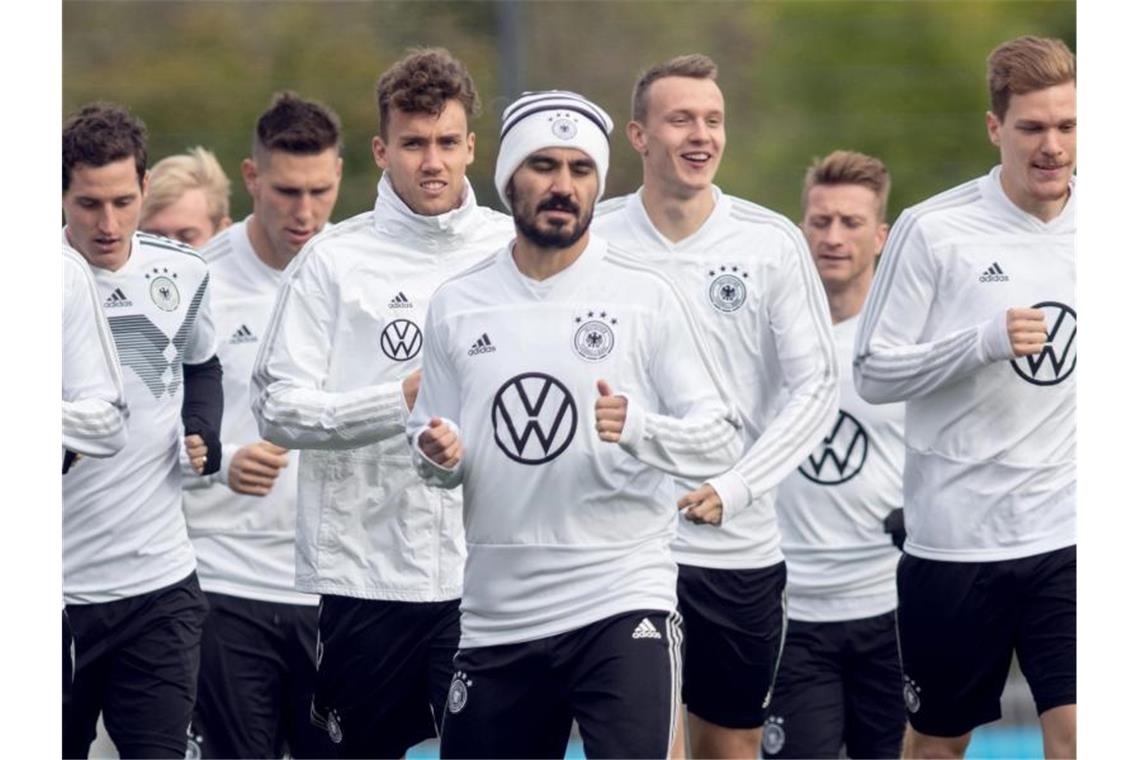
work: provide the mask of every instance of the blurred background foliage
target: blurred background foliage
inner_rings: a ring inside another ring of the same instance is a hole
[[[640,185],[640,163],[623,136],[633,81],[650,65],[680,53],[705,52],[717,60],[728,112],[728,145],[718,178],[721,188],[799,219],[799,186],[809,160],[842,146],[883,157],[895,178],[890,215],[938,191],[983,173],[998,160],[984,130],[986,55],[1003,40],[1024,34],[1061,37],[1076,51],[1076,2],[965,0],[892,2],[608,0],[525,2],[176,1],[70,0],[63,3],[63,108],[66,116],[88,101],[103,99],[125,103],[148,124],[152,160],[200,144],[215,150],[234,183],[233,216],[241,219],[251,208],[237,168],[248,152],[252,125],[275,91],[287,88],[329,104],[340,115],[344,131],[345,175],[334,221],[372,207],[378,174],[368,147],[377,125],[373,88],[378,75],[410,46],[444,45],[469,65],[485,107],[472,126],[478,137],[476,160],[469,173],[481,203],[498,206],[492,182],[499,113],[521,89],[576,89],[606,107],[618,123],[606,195],[628,193]]]

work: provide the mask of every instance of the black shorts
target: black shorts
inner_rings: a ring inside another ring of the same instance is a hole
[[[748,729],[760,727],[765,719],[783,643],[786,618],[785,596],[786,564],[781,562],[768,568],[737,570],[708,568],[680,565],[678,577],[678,608],[684,621],[685,637],[683,699],[689,712],[713,724],[729,728]]]
[[[186,578],[170,586],[140,595],[107,603],[67,605],[67,615],[75,641],[76,667],[70,698],[63,717],[63,757],[86,758],[95,733],[97,718],[101,710],[107,732],[122,757],[184,757],[198,677],[201,629],[208,607],[194,572]]]
[[[533,641],[460,650],[455,659],[456,670],[449,694],[439,755],[444,758],[564,758],[572,720],[577,720],[587,758],[665,758],[673,741],[678,697],[681,636],[679,615],[671,612],[645,610],[622,613],[565,633]]]
[[[904,673],[904,695],[911,725],[921,733],[936,736],[959,736],[1001,717],[1000,700],[1014,651],[1029,684],[1039,714],[1054,707],[1076,703],[1076,546],[1008,561],[964,563],[927,560],[904,554],[898,567],[899,608],[898,613],[899,641]]]
[[[198,695],[190,741],[198,745],[202,758],[282,757],[287,749],[293,758],[331,757],[336,752],[326,733],[311,724],[310,715],[316,672],[317,607],[260,601],[209,592],[205,594],[211,608],[203,627]]]
[[[310,719],[328,733],[338,757],[400,758],[407,749],[437,734],[453,669],[452,661],[459,642],[459,601],[431,602],[402,602],[323,595],[320,603],[317,655],[317,680]]]
[[[769,715],[764,725],[762,748],[765,758],[836,758],[844,746],[846,758],[899,758],[906,719],[894,611],[876,617],[834,622],[809,622],[790,620]]]

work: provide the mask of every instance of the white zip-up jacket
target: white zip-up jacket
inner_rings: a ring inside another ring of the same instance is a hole
[[[302,591],[370,599],[424,602],[459,598],[465,553],[459,493],[428,487],[415,473],[404,434],[408,415],[401,382],[421,366],[422,330],[429,297],[443,281],[496,252],[514,233],[510,218],[477,204],[469,183],[462,207],[435,217],[417,216],[396,194],[387,175],[381,177],[375,209],[342,222],[314,237],[289,266],[254,365],[250,402],[262,436],[278,445],[298,449],[297,588]]]

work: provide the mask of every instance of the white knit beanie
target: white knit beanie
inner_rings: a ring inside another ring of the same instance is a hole
[[[531,153],[544,148],[563,147],[580,149],[593,159],[597,168],[599,182],[598,199],[603,196],[608,167],[609,153],[608,136],[613,127],[612,120],[603,109],[576,93],[568,91],[551,90],[535,92],[526,92],[504,110],[495,175],[495,186],[506,208],[511,208],[506,193],[506,188],[513,174]]]

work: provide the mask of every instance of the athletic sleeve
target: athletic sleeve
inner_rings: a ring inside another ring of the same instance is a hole
[[[796,231],[787,233],[784,261],[769,292],[768,319],[784,384],[782,406],[741,459],[729,470],[708,481],[722,500],[722,524],[775,487],[800,464],[826,434],[838,411],[838,369],[829,311],[822,285],[802,234]]]
[[[217,344],[210,300],[209,276],[207,272],[197,290],[187,318],[191,321],[189,334],[183,357],[183,364],[196,365],[206,362],[217,354]]]
[[[124,396],[122,375],[115,344],[106,321],[88,265],[75,254],[65,250],[63,266],[62,379],[62,428],[64,449],[91,457],[106,457],[115,454],[126,445],[128,409]]]
[[[936,262],[917,219],[908,211],[901,216],[890,236],[859,323],[853,366],[854,382],[859,395],[871,403],[897,402],[924,395],[956,381],[991,363],[1014,358],[1005,323],[1005,311],[1000,312],[987,322],[926,341],[921,341],[927,330],[931,306],[937,296],[938,271]]]
[[[721,472],[737,460],[742,450],[742,441],[734,405],[729,402],[722,391],[724,385],[712,360],[694,338],[695,324],[679,295],[668,285],[665,303],[653,322],[655,349],[650,366],[650,378],[662,403],[664,413],[649,412],[636,396],[615,388],[615,393],[626,396],[628,403],[627,416],[619,442],[622,449],[643,463],[680,478],[698,478]]]
[[[405,433],[408,412],[400,380],[335,392],[324,390],[328,375],[338,310],[339,287],[310,247],[287,271],[266,334],[255,361],[251,382],[251,407],[262,437],[280,446],[293,449],[352,449]]]
[[[218,356],[212,356],[203,363],[182,365],[185,386],[181,414],[184,435],[199,435],[207,447],[206,459],[202,475],[211,475],[218,472],[221,464],[222,450],[220,435],[224,404],[222,378],[223,372]]]
[[[422,377],[415,404],[407,421],[406,432],[416,470],[428,485],[451,489],[461,485],[463,476],[463,459],[452,469],[445,468],[437,464],[424,455],[418,444],[419,435],[427,429],[432,417],[440,417],[462,439],[460,427],[460,387],[455,369],[443,347],[444,336],[443,329],[433,318],[433,310],[430,304],[425,322]]]

